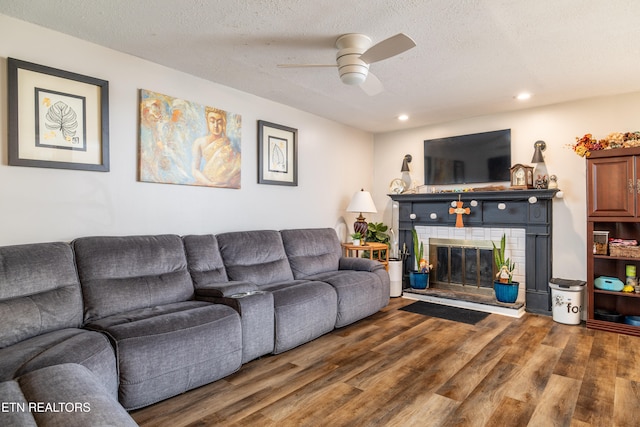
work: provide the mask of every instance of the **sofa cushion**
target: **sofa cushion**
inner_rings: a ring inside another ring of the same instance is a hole
[[[261,289],[271,292],[274,300],[275,328],[275,341],[273,353],[277,354],[305,343],[333,330],[337,313],[337,297],[334,288],[326,283],[310,281],[292,281],[285,283],[280,283],[262,286]]]
[[[54,242],[0,247],[0,320],[0,348],[6,347],[32,337],[62,328],[80,327],[82,320],[82,299],[72,251],[68,243]]]
[[[390,297],[389,280],[387,272],[382,268],[371,272],[365,271],[343,270],[318,274],[312,277],[316,280],[326,282],[335,288],[337,295],[337,313],[335,327],[342,327],[364,318],[375,313],[387,305]]]
[[[134,310],[193,299],[194,289],[188,270],[182,239],[175,235],[160,235],[156,236],[96,237],[86,237],[77,239],[73,242],[84,301],[84,322],[91,322],[104,317]]]
[[[198,301],[187,301],[137,310],[100,319],[85,327],[107,334],[113,342],[116,350],[120,383],[119,399],[123,406],[129,410],[143,407],[221,378],[232,373],[240,367],[242,358],[242,336],[239,314],[227,306]]]
[[[48,366],[66,363],[73,363],[80,364],[92,371],[105,387],[113,396],[117,396],[117,375],[115,355],[113,349],[106,336],[95,332],[72,328],[67,328],[37,336],[0,350],[0,381],[6,381],[35,370]]]
[[[339,266],[339,261],[342,254],[341,247],[336,233],[334,229],[326,228],[319,228],[317,229],[306,229],[284,230],[281,231],[283,243],[291,268],[296,279],[304,279],[319,273],[338,270]]]
[[[36,406],[26,413],[18,414],[23,417],[20,424],[6,423],[2,421],[5,414],[0,413],[0,425],[31,425],[64,427],[85,426],[137,426],[135,422],[114,397],[104,387],[89,370],[78,364],[62,364],[45,368],[28,373],[11,382],[0,384],[0,400],[5,401],[5,394],[16,402],[24,405],[25,409],[29,410],[29,402]],[[33,422],[27,418],[33,418]]]
[[[283,245],[281,236],[279,232],[270,230],[223,233],[217,236],[220,250],[229,279],[233,281],[241,281],[253,283],[257,285],[263,285],[290,281],[294,278]]]
[[[17,381],[8,381],[0,382],[0,402],[4,405],[9,405],[0,412],[0,425],[4,426],[37,427],[37,424],[28,406],[29,403],[22,392]]]
[[[189,269],[196,288],[203,287],[209,284],[216,283],[223,283],[228,281],[224,264],[220,253],[216,236],[212,235],[190,235],[183,238]]]
[[[341,247],[335,231],[329,228],[307,229],[285,230],[281,231],[283,242],[294,276],[298,279],[315,280],[325,282],[333,286],[337,294],[337,313],[335,327],[342,327],[375,313],[388,304],[390,292],[388,274],[381,263],[367,259],[343,257]]]
[[[212,300],[212,298],[221,298],[257,290],[257,286],[252,283],[241,281],[229,281],[226,272],[220,252],[216,236],[210,235],[191,235],[182,237],[187,258],[189,271],[191,275],[195,289],[196,297],[198,299]]]

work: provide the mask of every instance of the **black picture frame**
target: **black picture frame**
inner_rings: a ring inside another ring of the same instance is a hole
[[[8,158],[10,166],[21,166],[108,172],[110,167],[109,156],[109,86],[107,81],[12,58],[8,58]]]
[[[298,130],[293,128],[261,120],[258,120],[258,183],[263,184],[293,186],[298,186]]]

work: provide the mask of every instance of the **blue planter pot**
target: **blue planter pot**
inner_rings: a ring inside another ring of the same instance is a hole
[[[424,289],[428,288],[429,278],[429,273],[410,272],[410,287],[414,289]]]
[[[494,282],[494,287],[496,298],[499,302],[508,303],[513,303],[517,300],[518,294],[519,284],[518,282],[506,283]]]

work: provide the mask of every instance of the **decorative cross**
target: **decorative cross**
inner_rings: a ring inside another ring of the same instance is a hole
[[[454,207],[449,208],[449,214],[457,214],[456,220],[455,227],[460,228],[464,227],[462,216],[464,214],[470,214],[470,208],[463,208],[464,202],[460,201],[461,197],[459,194],[458,202],[454,202],[456,205],[455,209]]]

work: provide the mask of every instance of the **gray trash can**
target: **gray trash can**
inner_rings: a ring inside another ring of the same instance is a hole
[[[559,323],[574,325],[580,324],[581,320],[581,314],[583,310],[584,294],[586,281],[552,278],[549,284],[551,289],[552,303],[552,312],[553,320]]]

